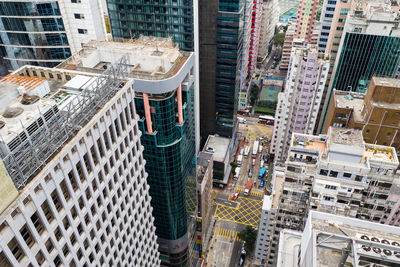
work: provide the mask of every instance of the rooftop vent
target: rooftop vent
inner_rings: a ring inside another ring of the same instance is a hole
[[[16,117],[21,114],[23,113],[24,109],[19,107],[14,108],[10,107],[7,107],[3,114],[4,119],[5,118],[11,118]]]
[[[40,97],[36,95],[28,96],[30,95],[24,94],[21,100],[21,104],[26,105],[30,105],[35,103],[39,101]]]

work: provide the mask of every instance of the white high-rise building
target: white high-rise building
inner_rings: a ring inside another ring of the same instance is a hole
[[[329,67],[329,61],[324,59],[322,54],[318,52],[317,47],[312,46],[307,48],[303,47],[293,47],[291,55],[285,88],[285,92],[279,93],[275,117],[275,125],[270,148],[270,152],[274,154],[277,161],[285,161],[287,153],[290,146],[290,140],[293,133],[299,133],[312,134],[314,129],[318,112]]]
[[[144,168],[143,149],[140,140],[141,133],[138,128],[139,117],[136,113],[134,102],[134,81],[127,78],[127,59],[123,57],[118,64],[109,65],[103,74],[88,73],[71,70],[26,66],[0,80],[0,156],[0,266],[160,266],[158,247],[147,181],[147,174]]]
[[[264,0],[262,3],[262,10],[260,30],[259,40],[258,53],[258,57],[264,59],[268,54],[268,49],[271,44],[272,46],[272,42],[274,35],[275,31],[275,27],[279,21],[279,6],[277,0]]]
[[[36,65],[47,67],[52,67],[60,63],[81,49],[81,45],[91,40],[106,40],[106,30],[102,2],[98,0],[74,0],[32,1],[19,0],[15,1],[0,1],[0,36],[2,41],[0,45],[3,49],[0,49],[0,53],[7,68],[15,70],[27,64]]]
[[[273,230],[273,226],[275,211],[272,207],[272,196],[264,196],[263,203],[260,220],[255,248],[254,256],[256,260],[257,260],[259,264],[264,264],[267,258],[270,243],[271,231]]]

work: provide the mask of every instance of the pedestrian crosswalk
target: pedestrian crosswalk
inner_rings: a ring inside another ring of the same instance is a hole
[[[253,196],[254,196],[262,198],[264,197],[264,192],[262,191],[252,189],[250,192],[250,195]],[[243,188],[236,188],[235,192],[241,192],[239,193],[243,194],[244,190]]]
[[[217,231],[216,235],[227,239],[231,239],[237,241],[241,241],[241,239],[239,237],[239,232],[234,231],[229,229],[222,228],[218,228]]]

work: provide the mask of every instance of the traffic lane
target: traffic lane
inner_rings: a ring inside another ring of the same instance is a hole
[[[241,253],[241,249],[243,245],[243,243],[241,242],[235,241],[233,245],[232,254],[231,260],[229,264],[229,267],[235,267],[239,266],[239,262]]]

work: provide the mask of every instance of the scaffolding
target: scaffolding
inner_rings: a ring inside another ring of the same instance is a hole
[[[128,77],[128,57],[125,55],[118,60],[99,76],[86,88],[71,101],[69,103],[65,109],[59,111],[56,105],[50,111],[43,115],[39,110],[42,119],[36,120],[38,130],[30,134],[21,121],[22,129],[22,133],[18,135],[18,146],[11,150],[8,146],[8,153],[4,153],[0,156],[4,163],[7,170],[17,189],[22,189],[40,170],[60,149],[69,140],[93,117],[104,104],[108,102],[125,83]]]

